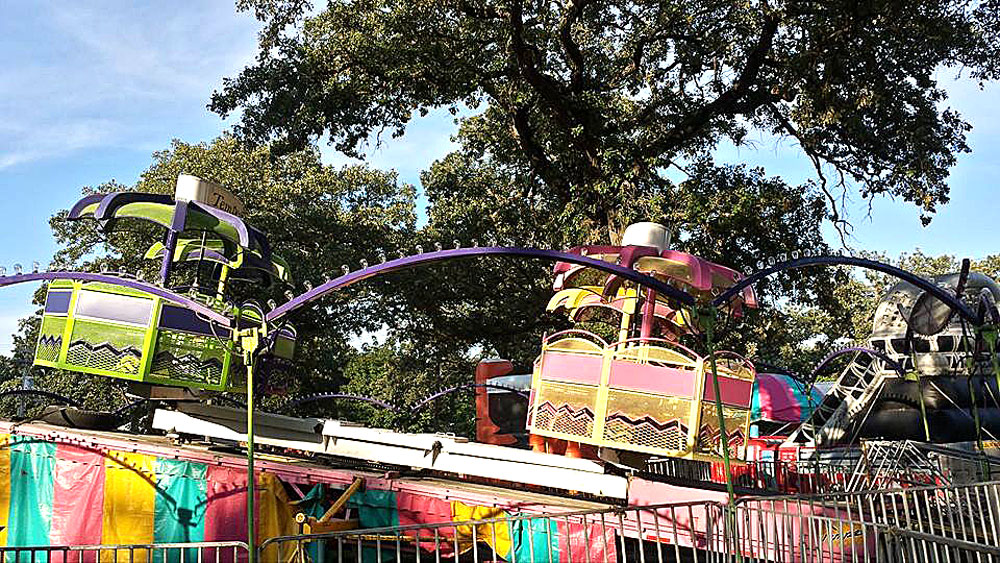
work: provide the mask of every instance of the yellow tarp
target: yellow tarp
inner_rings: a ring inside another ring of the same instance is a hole
[[[10,438],[8,434],[0,434],[0,527],[0,546],[7,546],[7,538],[10,497],[10,452],[9,448]]]
[[[473,536],[477,543],[485,543],[492,547],[498,557],[506,559],[511,551],[511,538],[509,522],[498,522],[500,523],[456,526],[456,536],[462,552],[472,549]],[[504,518],[509,516],[502,509],[478,506],[470,506],[458,501],[452,501],[452,522]]]
[[[111,451],[105,459],[106,469],[105,477],[102,544],[152,544],[154,540],[154,519],[156,490],[155,486],[156,482],[154,469],[155,457],[141,454]],[[118,553],[117,562],[133,562],[147,562],[146,553],[138,552],[134,553],[134,559],[130,559],[130,553]],[[116,561],[111,554],[102,554],[101,562]]]
[[[268,473],[262,473],[257,475],[258,490],[257,495],[257,531],[258,545],[268,538],[298,534],[298,527],[294,520],[295,512],[285,489],[281,482],[275,475]],[[277,548],[268,548],[263,555],[263,561],[270,561],[277,557]],[[285,561],[294,561],[295,554],[284,548]]]

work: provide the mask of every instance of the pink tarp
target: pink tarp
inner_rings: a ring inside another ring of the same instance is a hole
[[[452,521],[452,511],[451,502],[439,498],[402,492],[396,493],[399,526],[405,526],[419,524],[434,524]],[[437,531],[440,542],[429,541],[421,543],[421,547],[427,550],[433,550],[436,546],[442,549],[442,554],[451,554],[451,544],[447,541],[455,535],[455,527],[440,527]],[[406,535],[417,537],[432,538],[436,536],[431,528],[406,531]]]
[[[246,511],[247,495],[247,486],[246,471],[227,467],[210,466],[206,469],[208,485],[204,541],[246,541],[248,536]],[[220,550],[218,561],[228,563],[233,561],[232,553],[227,550]],[[215,561],[215,554],[209,553],[209,560]]]
[[[804,384],[787,375],[758,373],[753,388],[751,415],[751,422],[763,420],[778,422],[799,422],[805,419],[819,404],[822,398],[822,392],[815,388],[811,390]]]
[[[102,543],[102,519],[104,500],[104,484],[105,462],[103,452],[67,444],[58,444],[56,451],[56,460],[53,496],[52,521],[49,540],[51,545],[89,545]],[[98,561],[95,553],[86,554],[74,553],[65,554],[55,553],[51,559],[53,563],[89,563]]]

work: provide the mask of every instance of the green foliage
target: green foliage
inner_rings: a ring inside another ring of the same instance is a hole
[[[210,107],[222,115],[240,111],[239,135],[257,142],[276,141],[281,148],[299,148],[326,137],[345,154],[361,154],[374,133],[402,134],[413,113],[440,107],[480,109],[462,120],[457,136],[464,148],[534,177],[574,220],[616,236],[628,221],[622,216],[669,184],[662,171],[672,164],[710,153],[723,139],[739,144],[753,131],[792,137],[816,166],[818,188],[826,192],[831,218],[843,221],[824,171],[832,171],[834,184],[858,183],[864,196],[888,193],[919,206],[924,221],[948,198],[947,175],[957,153],[965,152],[968,125],[948,106],[935,74],[942,66],[962,68],[980,81],[1000,76],[997,3],[944,0],[804,3],[798,2],[609,1],[527,2],[523,0],[331,0],[322,10],[308,11],[304,0],[242,0],[265,24],[257,61],[214,93]]]
[[[653,196],[638,200],[637,205],[622,212],[627,221],[654,219],[671,226],[675,247],[745,272],[755,271],[766,257],[796,252],[828,250],[821,233],[824,215],[822,194],[815,189],[794,187],[746,166],[715,166],[701,159],[687,167],[689,177],[680,183],[666,185]],[[443,283],[425,284],[423,291],[406,291],[410,311],[418,312],[421,320],[412,330],[421,341],[454,342],[460,347],[478,346],[501,357],[511,358],[522,371],[530,368],[543,333],[569,327],[564,319],[540,314],[552,294],[551,277],[542,266],[522,261],[485,261],[434,268]],[[429,222],[422,234],[436,236],[439,240],[484,241],[490,238],[549,248],[563,248],[584,244],[607,244],[606,232],[591,229],[529,174],[521,174],[461,150],[435,163],[421,178],[429,201]],[[843,328],[850,323],[838,314],[835,291],[848,277],[835,269],[816,269],[789,272],[757,286],[764,310],[750,312],[735,330],[724,330],[720,344],[746,353],[766,353],[766,357],[777,358],[778,339],[774,328],[791,322],[777,306],[817,307]],[[794,333],[779,333],[794,343],[809,337]],[[686,342],[698,350],[700,342]]]
[[[442,391],[458,385],[471,383],[476,361],[457,356],[427,357],[416,351],[391,342],[379,346],[369,347],[353,356],[347,363],[344,373],[347,384],[340,390],[344,393],[376,398],[398,408],[396,412],[364,402],[345,402],[337,405],[335,413],[350,420],[362,420],[376,426],[415,432],[451,432],[461,435],[473,435],[475,414],[472,391],[461,390],[448,394],[415,408],[435,391]]]
[[[222,114],[241,111],[237,136],[287,151],[326,138],[345,154],[363,155],[374,134],[402,135],[412,115],[447,106],[456,115],[458,150],[433,165],[422,177],[430,217],[417,242],[496,239],[553,248],[616,241],[624,226],[635,220],[657,220],[672,227],[676,247],[748,273],[769,257],[826,248],[820,229],[826,219],[845,229],[836,191],[857,183],[866,197],[886,192],[918,205],[925,220],[947,197],[946,172],[965,145],[966,124],[946,106],[933,74],[943,65],[961,65],[980,80],[996,76],[996,4],[930,0],[904,6],[897,2],[800,4],[575,1],[566,3],[480,0],[338,0],[312,12],[305,1],[241,0],[264,23],[258,60],[214,94],[210,108]],[[521,370],[529,367],[541,335],[567,326],[563,320],[539,313],[552,293],[542,265],[490,260],[435,267],[424,275],[396,280],[403,296],[393,335],[449,354],[472,348],[514,359]],[[842,338],[864,338],[856,318],[875,297],[847,272],[830,269],[792,272],[758,286],[765,307],[721,335],[722,345],[804,369]],[[817,167],[815,181],[792,187],[754,167],[716,165],[707,157],[724,139],[740,145],[750,131],[792,137]],[[664,172],[672,167],[684,170],[682,180]]]

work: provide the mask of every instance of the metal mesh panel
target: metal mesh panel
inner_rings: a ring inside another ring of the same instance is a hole
[[[124,375],[136,375],[140,373],[144,333],[144,329],[114,324],[77,320],[74,324],[67,355],[66,364],[70,367],[78,367],[103,370]]]
[[[43,317],[38,343],[35,356],[37,360],[52,362],[57,362],[63,341],[63,333],[65,328],[66,320],[64,317]]]
[[[104,344],[109,345],[117,350],[124,350],[130,347],[140,351],[143,346],[146,328],[142,327],[137,327],[77,319],[74,323],[70,343],[85,342],[94,347]]]
[[[715,402],[706,402],[702,404],[701,423],[698,435],[697,447],[700,452],[718,456],[722,456],[722,442]],[[745,450],[748,415],[748,410],[724,406],[723,410],[730,455],[742,458]]]
[[[152,376],[186,382],[219,385],[222,381],[225,352],[221,344],[212,337],[199,336],[160,329],[151,369]]]
[[[593,423],[593,414],[586,412],[568,412],[564,411],[557,414],[551,424],[551,429],[556,432],[584,437],[590,437],[592,433]]]
[[[106,343],[93,347],[87,342],[78,341],[70,344],[66,360],[67,365],[96,369],[130,375],[138,375],[141,365],[141,351],[133,348],[128,348],[124,350],[118,350]]]
[[[605,423],[604,441],[621,443],[670,451],[682,451],[686,449],[686,441],[687,433],[686,429],[676,421],[671,421],[666,428],[661,429],[646,423],[634,424],[618,418]]]
[[[543,382],[539,391],[537,401],[538,406],[534,424],[534,429],[582,437],[591,438],[593,432],[594,414],[593,406],[596,400],[596,387],[559,383]]]
[[[691,401],[687,399],[627,391],[618,389],[610,389],[608,397],[608,406],[604,432],[602,437],[605,442],[612,442],[626,446],[638,446],[660,450],[665,453],[687,450],[687,429],[686,420],[690,413]]]

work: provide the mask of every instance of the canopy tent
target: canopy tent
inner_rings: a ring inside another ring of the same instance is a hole
[[[758,373],[753,386],[750,420],[752,425],[756,426],[760,423],[797,424],[805,420],[820,403],[824,393],[814,386],[810,391],[809,386],[787,375],[763,373]]]

